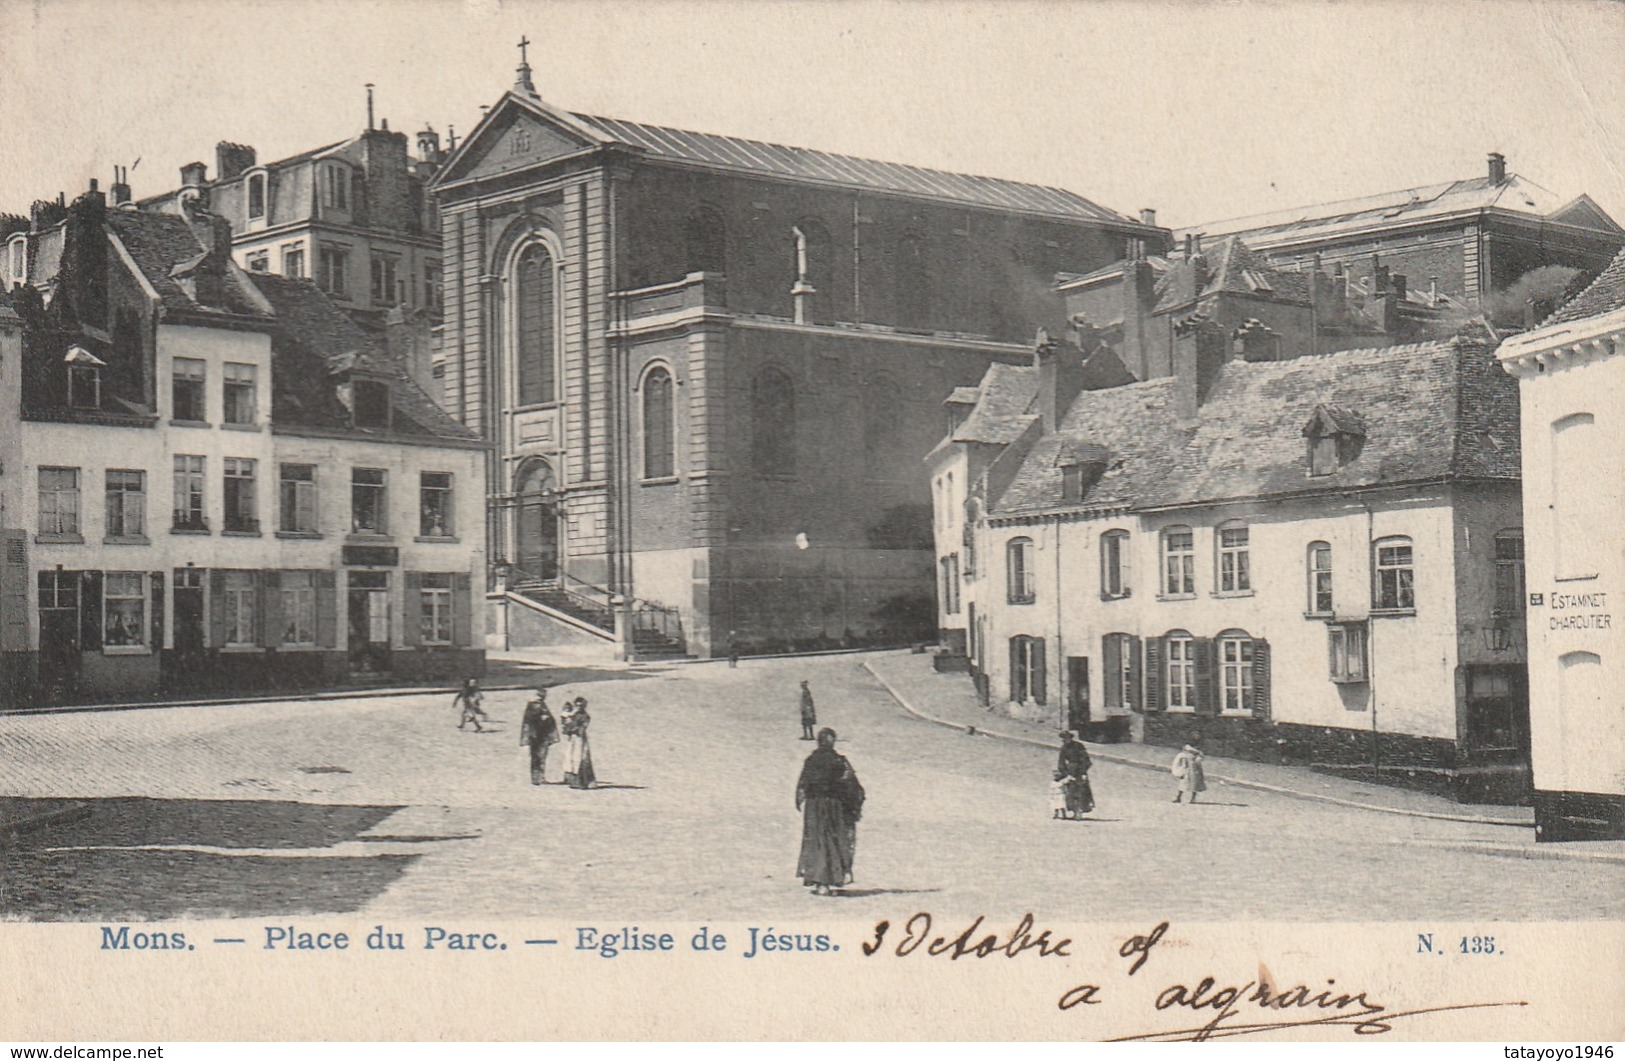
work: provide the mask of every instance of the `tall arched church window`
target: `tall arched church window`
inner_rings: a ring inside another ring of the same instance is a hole
[[[513,288],[515,304],[515,343],[518,403],[527,406],[556,399],[557,367],[556,345],[557,273],[553,257],[543,244],[534,244],[526,249],[516,262]]]
[[[787,375],[775,369],[766,369],[755,378],[752,387],[752,463],[755,471],[762,474],[791,475],[795,469],[795,396],[792,382]]]
[[[702,207],[689,216],[685,225],[686,270],[690,273],[703,272],[727,273],[727,243],[725,223],[718,212],[708,207]]]
[[[901,390],[897,383],[888,377],[881,376],[870,379],[865,386],[862,401],[864,420],[864,463],[866,477],[870,479],[895,479],[903,469],[898,450],[900,442],[898,427],[901,422]],[[944,499],[952,505],[952,497]]]
[[[673,378],[665,367],[656,367],[645,376],[642,387],[643,407],[642,427],[643,431],[644,479],[668,478],[675,475]]]
[[[923,329],[931,326],[931,296],[926,259],[927,248],[924,236],[909,230],[900,237],[894,248],[893,274],[896,287],[895,299],[898,327]]]

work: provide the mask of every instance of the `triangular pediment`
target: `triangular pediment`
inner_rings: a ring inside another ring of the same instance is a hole
[[[511,91],[480,123],[453,155],[434,183],[440,186],[470,180],[478,180],[501,175],[595,147],[604,142],[567,114],[555,111],[539,101],[522,99]]]
[[[1621,231],[1621,226],[1617,223],[1588,195],[1583,194],[1549,214],[1550,219],[1564,223],[1616,232]]]

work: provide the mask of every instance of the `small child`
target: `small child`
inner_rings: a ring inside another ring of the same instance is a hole
[[[488,717],[481,707],[483,698],[476,679],[468,678],[454,699],[454,707],[460,708],[459,730],[464,729],[469,722],[473,723],[476,732],[484,732],[479,720]]]
[[[1067,817],[1067,787],[1070,780],[1069,776],[1061,771],[1054,772],[1050,793],[1052,808],[1052,819],[1063,819]]]
[[[1178,803],[1188,794],[1190,803],[1195,804],[1197,794],[1206,790],[1202,761],[1203,757],[1200,749],[1190,744],[1186,744],[1175,758],[1171,766],[1171,773],[1181,782],[1173,802]]]

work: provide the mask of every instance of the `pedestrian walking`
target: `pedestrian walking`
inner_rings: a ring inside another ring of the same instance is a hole
[[[805,740],[814,740],[814,730],[817,720],[813,697],[807,680],[802,680],[800,684],[800,717],[803,734],[800,739]]]
[[[826,727],[817,734],[818,747],[806,759],[797,784],[795,802],[797,810],[803,812],[803,834],[797,873],[816,895],[828,895],[852,882],[857,823],[861,816],[865,793],[849,761],[835,751],[836,733]]]
[[[520,730],[520,744],[529,748],[530,775],[531,783],[538,786],[544,783],[546,760],[550,747],[559,741],[559,727],[546,702],[546,688],[538,687],[533,698],[526,705]]]
[[[739,652],[736,632],[730,630],[728,645],[728,665],[730,669],[737,669],[739,661]]]
[[[1206,790],[1202,760],[1203,756],[1199,748],[1191,744],[1186,744],[1174,759],[1170,771],[1181,783],[1173,801],[1179,804],[1184,796],[1189,795],[1189,803],[1195,803],[1197,794]]]
[[[1067,815],[1067,793],[1069,778],[1063,771],[1057,770],[1052,774],[1052,783],[1050,787],[1050,797],[1052,812],[1052,819],[1064,819]]]
[[[566,743],[564,771],[564,782],[576,789],[587,789],[596,785],[596,779],[588,734],[588,729],[591,721],[586,698],[578,697],[566,706],[562,714],[561,727]]]
[[[1074,732],[1069,730],[1060,732],[1061,746],[1055,773],[1065,775],[1065,817],[1079,819],[1094,809],[1091,784],[1088,776],[1092,766],[1092,760],[1084,743],[1076,737]]]
[[[473,723],[476,732],[484,732],[480,719],[488,717],[482,709],[483,697],[476,678],[468,678],[454,698],[454,707],[459,709],[459,730],[464,729],[469,722]]]

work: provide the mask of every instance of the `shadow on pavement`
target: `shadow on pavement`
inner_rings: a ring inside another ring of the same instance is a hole
[[[355,839],[400,808],[389,806],[342,806],[252,801],[107,799],[82,801],[92,809],[86,818],[27,833],[0,851],[0,918],[30,920],[153,920],[187,917],[243,917],[355,911],[391,886],[418,856],[234,855],[228,849],[299,851],[326,848]]]

